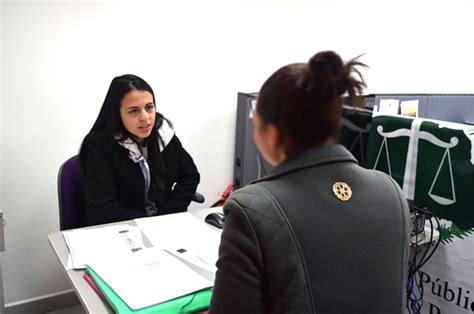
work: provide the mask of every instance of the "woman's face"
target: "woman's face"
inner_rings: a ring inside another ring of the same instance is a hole
[[[129,133],[133,135],[138,142],[142,143],[151,133],[155,123],[156,113],[155,105],[153,102],[153,97],[151,93],[147,91],[133,90],[128,93],[125,96],[122,100],[120,110],[120,115],[124,126]]]
[[[259,150],[263,156],[271,165],[275,166],[286,158],[283,147],[280,140],[280,134],[278,130],[275,125],[271,124],[264,124],[256,110],[253,114],[254,132],[254,140]]]

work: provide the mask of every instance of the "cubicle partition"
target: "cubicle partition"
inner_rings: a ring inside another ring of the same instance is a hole
[[[377,93],[364,96],[366,107],[371,109],[375,108],[376,110],[380,108],[380,104],[387,100],[394,100],[400,102],[413,102],[417,104],[417,117],[421,117],[426,118],[472,125],[474,124],[474,94],[389,94]]]
[[[238,93],[236,123],[235,149],[234,168],[234,190],[241,188],[254,180],[264,176],[273,168],[263,157],[259,152],[255,144],[253,137],[254,128],[252,118],[253,114],[253,110],[256,104],[257,93]]]

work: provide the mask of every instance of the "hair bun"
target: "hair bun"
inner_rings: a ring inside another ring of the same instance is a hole
[[[318,53],[311,58],[309,62],[310,72],[312,77],[323,77],[327,76],[332,77],[339,77],[344,70],[344,65],[343,61],[339,55],[333,51],[323,51]]]
[[[345,91],[347,87],[347,79],[346,68],[342,59],[335,51],[323,51],[314,55],[309,61],[309,70],[306,91],[322,95],[324,94],[329,97],[335,94],[342,95]]]

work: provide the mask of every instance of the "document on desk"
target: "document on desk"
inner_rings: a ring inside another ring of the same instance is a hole
[[[202,290],[212,287],[212,283],[181,262],[176,258],[167,252],[157,247],[143,249],[136,252],[126,258],[119,260],[95,260],[89,265],[96,274],[131,308],[135,310],[157,304]]]
[[[123,224],[125,225],[116,225],[91,229],[77,229],[63,232],[63,236],[67,245],[70,255],[70,260],[73,265],[68,265],[67,269],[84,269],[92,260],[107,258],[111,256],[115,259],[120,259],[128,256],[137,251],[142,250],[144,246],[140,228]]]
[[[178,257],[184,260],[210,272],[215,274],[216,268],[215,264],[218,258],[218,250],[220,242],[221,232],[210,227],[189,212],[180,213],[154,217],[135,219],[136,224],[140,227],[143,233],[154,246],[158,246]]]

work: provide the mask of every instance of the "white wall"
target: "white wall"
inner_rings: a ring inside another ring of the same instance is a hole
[[[234,145],[235,112],[237,93],[257,91],[263,82],[276,68],[288,63],[307,60],[314,52],[325,49],[334,49],[347,59],[366,52],[363,60],[372,68],[366,73],[370,92],[418,93],[474,93],[472,78],[474,67],[471,39],[474,28],[474,5],[472,0],[427,1],[378,1],[372,4],[368,1],[238,1],[183,1],[60,2],[17,2],[3,1],[1,17],[1,77],[2,81],[0,142],[1,146],[0,173],[2,191],[0,205],[5,210],[7,248],[3,260],[5,294],[6,302],[14,302],[67,289],[68,284],[57,260],[47,242],[46,234],[58,231],[58,215],[56,178],[59,165],[70,156],[76,154],[82,139],[94,122],[112,77],[126,73],[135,73],[146,79],[156,89],[158,109],[172,120],[183,143],[194,158],[203,177],[199,189],[207,198],[207,205],[217,200],[219,194],[232,180]]]

